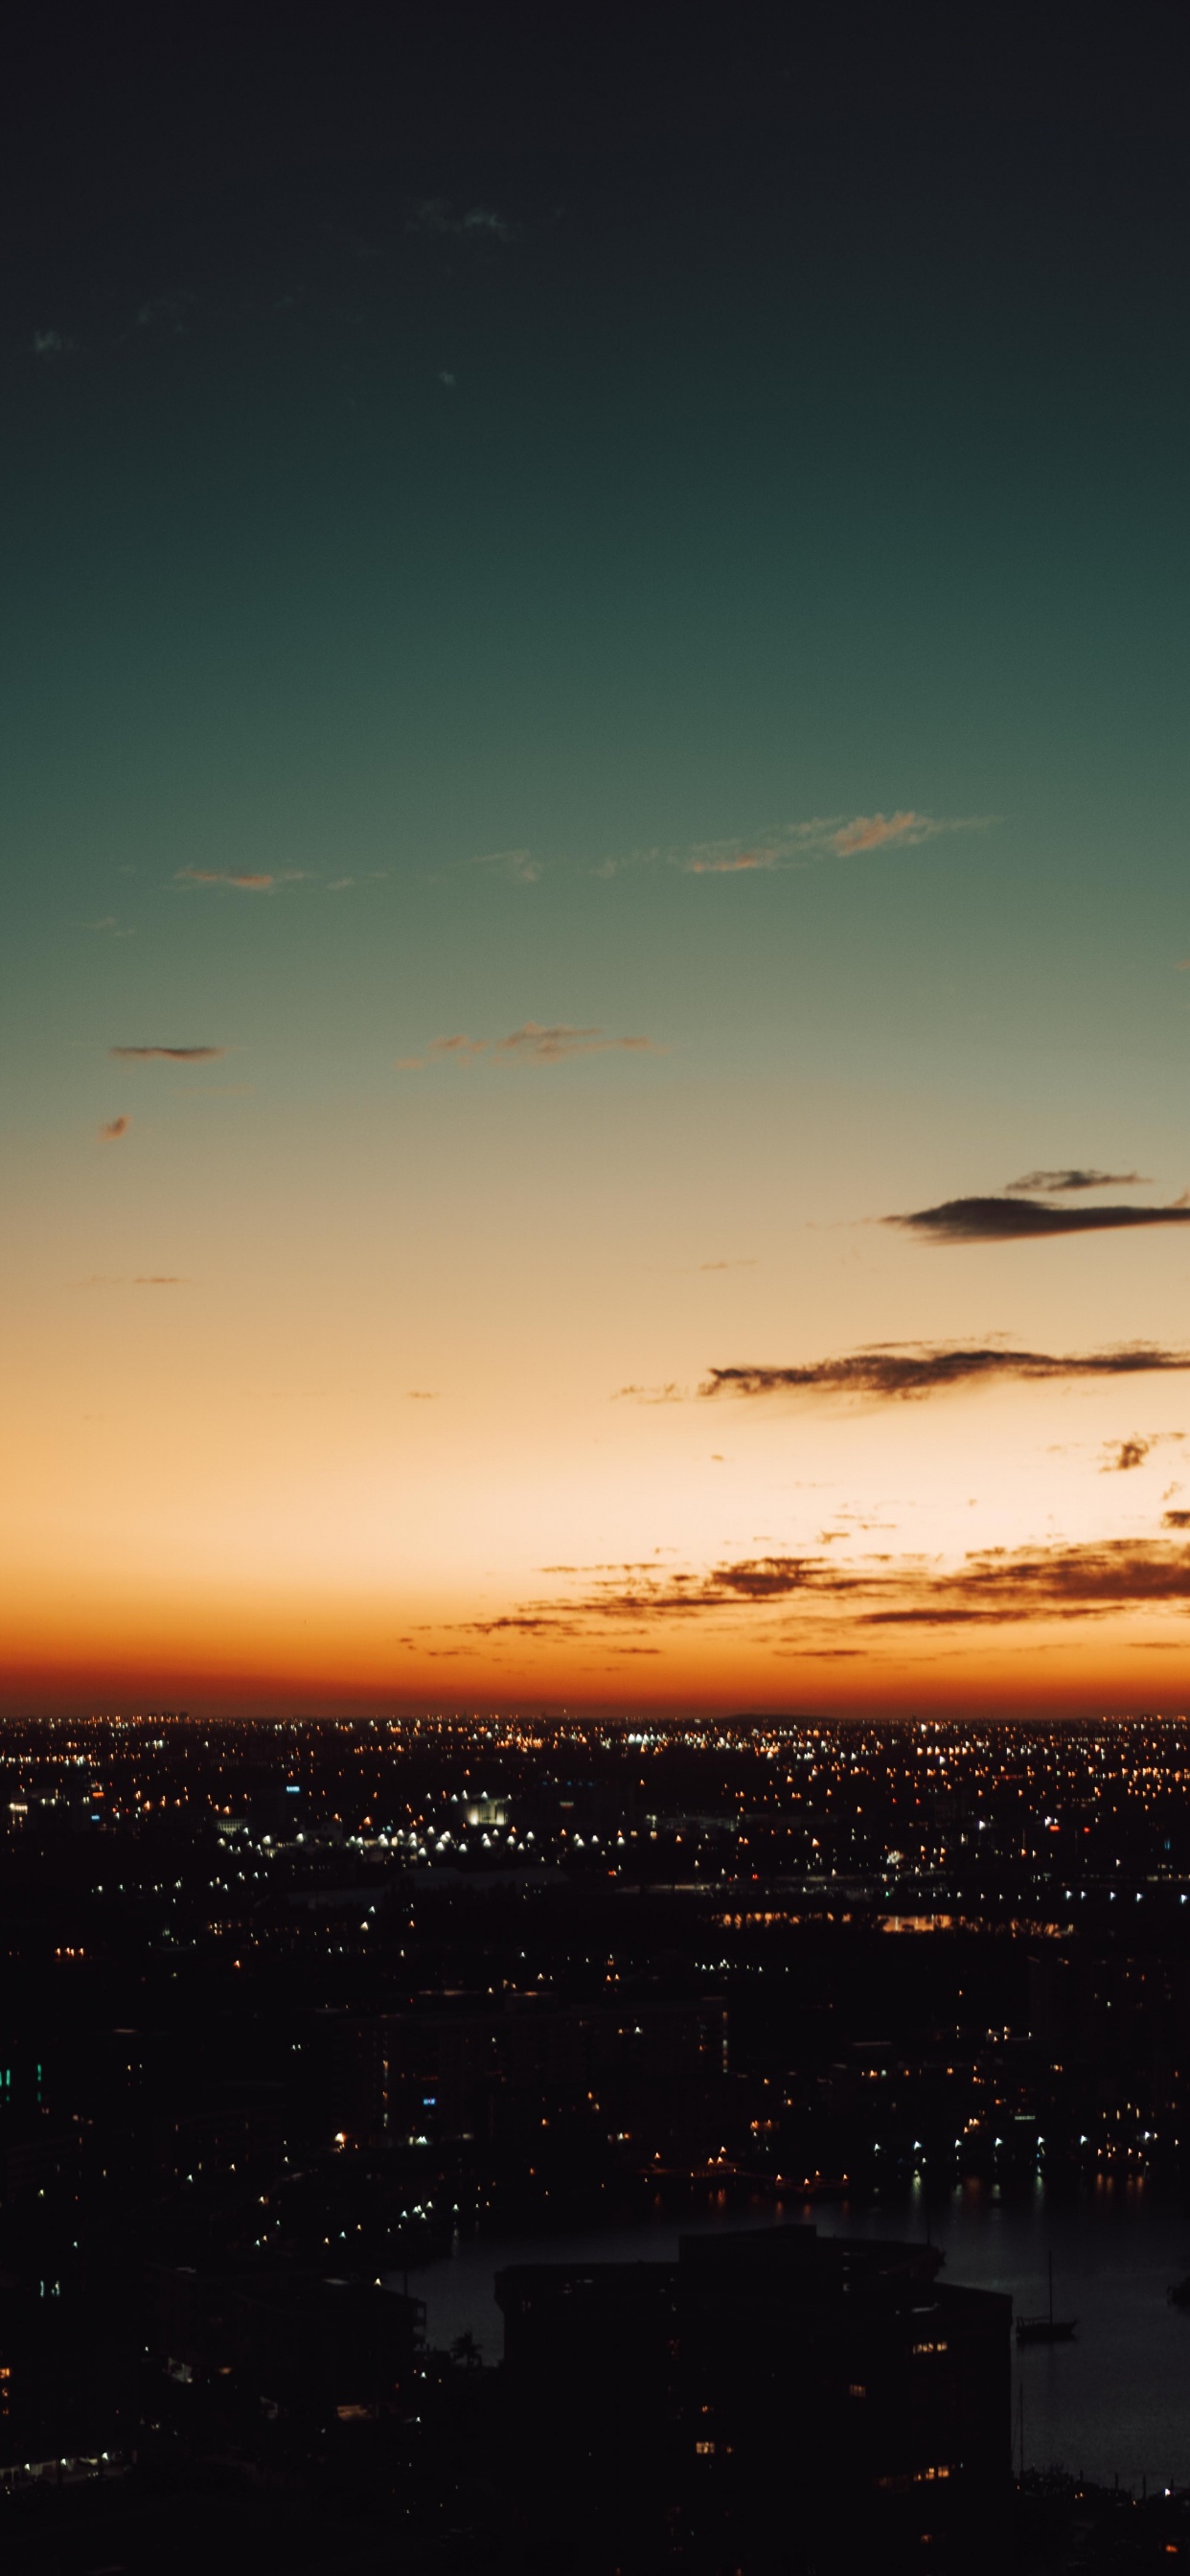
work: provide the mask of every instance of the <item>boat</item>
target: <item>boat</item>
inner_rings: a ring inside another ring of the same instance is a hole
[[[1018,2345],[1069,2342],[1075,2339],[1077,2331],[1077,2319],[1055,2317],[1053,2294],[1053,2267],[1051,2254],[1048,2259],[1048,2308],[1044,2314],[1027,2317],[1017,2317],[1015,2321],[1015,2335]]]

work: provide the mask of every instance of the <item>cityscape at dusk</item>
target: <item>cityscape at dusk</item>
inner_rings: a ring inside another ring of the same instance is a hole
[[[0,395],[4,585],[0,1781],[0,2555],[13,2576],[847,2576],[1149,2570],[1190,2554],[1190,1212],[1185,590],[1190,105],[1176,49],[1132,24],[734,7],[520,12],[500,0],[303,9],[54,1],[16,16],[0,100]]]

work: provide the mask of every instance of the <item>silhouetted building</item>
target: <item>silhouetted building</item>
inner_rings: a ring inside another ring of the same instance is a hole
[[[1004,2557],[1010,2485],[1010,2299],[937,2282],[940,2255],[926,2246],[822,2239],[809,2226],[683,2239],[677,2264],[519,2266],[500,2275],[496,2293],[506,2320],[506,2377],[527,2563],[635,2574],[670,2563],[718,2576],[831,2576],[844,2569],[998,2567]]]
[[[317,2426],[337,2415],[389,2408],[409,2385],[424,2321],[423,2303],[377,2286],[278,2268],[231,2271],[160,2265],[150,2268],[147,2331],[150,2358],[169,2380],[199,2393],[223,2379],[236,2383],[228,2394],[246,2399],[251,2409]]]

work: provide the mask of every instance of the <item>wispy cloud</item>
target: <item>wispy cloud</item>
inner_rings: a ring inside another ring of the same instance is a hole
[[[1067,1618],[1100,1617],[1114,1611],[1190,1601],[1190,1550],[1184,1548],[1112,1540],[1029,1550],[989,1550],[972,1553],[958,1568],[933,1578],[926,1595],[915,1602],[873,1608],[862,1614],[866,1624],[936,1625],[983,1620],[1001,1623],[1048,1616]]]
[[[421,1055],[396,1059],[397,1070],[421,1070],[441,1060],[468,1063],[482,1056],[500,1067],[516,1063],[555,1064],[571,1057],[616,1052],[662,1052],[651,1038],[640,1036],[611,1037],[598,1027],[583,1028],[566,1024],[545,1025],[530,1021],[503,1038],[494,1041],[474,1039],[462,1033],[434,1038]]]
[[[418,1401],[438,1401],[438,1391],[415,1388],[407,1390],[407,1400]]]
[[[949,829],[970,828],[969,824],[958,824],[909,810],[900,810],[886,817],[883,813],[853,818],[832,835],[830,846],[841,856],[895,844],[913,846]]]
[[[116,937],[125,938],[135,935],[133,927],[121,925],[116,916],[105,916],[94,920],[76,922],[74,926],[92,932]]]
[[[1135,1172],[1113,1172],[1075,1167],[1062,1170],[1036,1170],[1005,1186],[1010,1194],[1042,1192],[1049,1194],[1078,1192],[1102,1187],[1148,1185],[1148,1177]]]
[[[616,1627],[639,1631],[705,1620],[764,1620],[768,1637],[812,1640],[831,1621],[845,1620],[847,1630],[911,1627],[926,1629],[1104,1618],[1114,1613],[1190,1605],[1190,1547],[1109,1539],[1081,1544],[972,1551],[950,1566],[916,1556],[866,1558],[843,1565],[815,1554],[779,1553],[729,1560],[703,1571],[665,1570],[635,1563],[586,1569],[586,1582],[568,1595],[525,1603],[495,1619],[470,1622],[475,1632],[576,1639]],[[1165,1527],[1179,1531],[1190,1523],[1190,1514],[1166,1514]]]
[[[758,1266],[755,1256],[738,1259],[727,1259],[705,1262],[698,1265],[700,1273],[710,1273],[730,1271],[741,1268]]]
[[[154,1287],[170,1287],[187,1283],[182,1275],[162,1274],[137,1275],[132,1284]]]
[[[467,1063],[488,1051],[489,1041],[482,1039],[472,1039],[463,1032],[438,1037],[429,1042],[421,1056],[405,1057],[396,1060],[396,1070],[421,1070],[436,1062],[446,1060]]]
[[[536,884],[542,876],[545,863],[525,847],[481,854],[474,857],[470,864],[489,869],[514,882],[525,884]]]
[[[781,852],[777,847],[739,848],[734,844],[706,846],[695,850],[678,862],[686,873],[697,875],[721,875],[771,870],[781,864]]]
[[[113,1045],[108,1052],[116,1059],[149,1061],[154,1060],[189,1063],[219,1059],[225,1055],[226,1048],[216,1045],[193,1045],[175,1046],[160,1044],[141,1045]]]
[[[650,1405],[681,1403],[688,1400],[689,1390],[673,1381],[659,1386],[648,1386],[637,1384],[626,1385],[616,1390],[613,1401],[627,1400]]]
[[[784,1395],[851,1395],[885,1400],[921,1398],[958,1387],[999,1381],[1078,1381],[1190,1370],[1190,1351],[1145,1344],[1123,1345],[1092,1353],[1050,1354],[991,1346],[918,1345],[882,1346],[801,1366],[740,1365],[713,1369],[698,1392],[705,1398],[730,1395],[754,1399]]]
[[[670,863],[689,875],[718,875],[808,866],[829,856],[844,857],[885,848],[911,848],[943,834],[987,828],[996,818],[991,816],[941,817],[906,808],[889,814],[817,817],[760,832],[750,837],[691,845],[685,850],[668,852]]]
[[[686,876],[707,877],[808,869],[824,862],[876,851],[911,848],[941,835],[987,830],[1000,818],[993,815],[939,816],[905,808],[888,814],[818,816],[784,824],[768,824],[750,834],[670,846],[659,843],[605,855],[594,864],[584,863],[584,873],[605,881],[649,867],[667,866]],[[470,864],[490,868],[518,882],[536,883],[548,865],[527,848],[481,853]],[[547,863],[563,867],[567,861],[560,856]]]
[[[928,1240],[946,1244],[1002,1241],[1186,1223],[1190,1221],[1190,1193],[1170,1203],[1139,1208],[1122,1203],[1104,1203],[1088,1206],[1061,1206],[1034,1199],[1009,1196],[961,1198],[915,1212],[889,1216],[881,1222],[910,1231]]]
[[[548,1026],[529,1021],[508,1036],[496,1042],[493,1052],[499,1060],[538,1063],[555,1063],[570,1057],[620,1051],[633,1052],[659,1052],[652,1040],[645,1036],[608,1037],[599,1027],[583,1028],[562,1024]]]
[[[797,1599],[800,1605],[854,1590],[856,1580],[822,1558],[791,1554],[775,1554],[727,1562],[704,1572],[660,1570],[649,1564],[634,1563],[586,1569],[587,1586],[569,1597],[527,1603],[491,1621],[471,1623],[484,1634],[508,1630],[572,1636],[588,1634],[606,1624],[636,1626],[689,1621],[714,1613],[770,1608]]]
[[[102,1142],[113,1142],[120,1140],[128,1132],[131,1122],[129,1115],[121,1114],[112,1120],[101,1125],[98,1132]]]
[[[435,197],[423,200],[416,206],[406,225],[407,232],[425,236],[477,242],[496,241],[506,244],[515,239],[521,230],[520,225],[489,206],[481,203],[467,207],[454,205],[447,199]]]
[[[133,316],[133,328],[140,331],[166,330],[173,335],[180,334],[196,300],[192,290],[181,289],[157,293],[143,300]]]
[[[281,885],[308,881],[307,871],[238,871],[185,868],[176,872],[174,883],[187,886],[225,888],[252,893],[271,893]]]

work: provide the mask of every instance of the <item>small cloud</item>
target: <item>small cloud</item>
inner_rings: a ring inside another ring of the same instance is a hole
[[[182,330],[184,318],[196,299],[189,291],[169,291],[146,298],[137,309],[134,318],[134,327],[139,330],[168,329],[177,335]]]
[[[1134,1437],[1114,1444],[1105,1458],[1100,1473],[1129,1472],[1142,1466],[1147,1458],[1153,1445],[1152,1439]]]
[[[987,828],[995,818],[989,816],[939,817],[908,809],[884,815],[817,817],[766,830],[745,841],[735,839],[701,844],[668,854],[671,864],[692,875],[720,875],[808,866],[830,856],[843,857],[884,848],[909,848],[946,833]]]
[[[106,916],[90,921],[78,921],[72,925],[90,932],[124,938],[135,935],[134,928],[120,925],[115,916]]]
[[[962,1386],[994,1382],[1052,1382],[1100,1379],[1190,1370],[1190,1351],[1135,1343],[1092,1353],[1052,1354],[985,1346],[915,1345],[884,1346],[801,1366],[739,1366],[713,1369],[698,1393],[705,1399],[725,1394],[754,1399],[784,1394],[871,1397],[888,1400],[921,1398]]]
[[[1182,1431],[1166,1431],[1153,1434],[1133,1437],[1114,1443],[1106,1443],[1100,1473],[1128,1472],[1142,1466],[1157,1446],[1183,1442],[1185,1435]],[[1175,1484],[1162,1499],[1168,1499],[1179,1489]]]
[[[112,1057],[125,1060],[158,1060],[191,1063],[219,1059],[226,1054],[224,1046],[210,1045],[175,1046],[151,1044],[147,1045],[113,1045],[108,1051]]]
[[[165,1287],[188,1283],[179,1275],[154,1274],[152,1275],[137,1275],[132,1284],[156,1287]]]
[[[207,887],[223,887],[255,893],[271,893],[280,885],[307,881],[307,871],[234,871],[184,868],[176,872],[175,883]]]
[[[32,344],[34,353],[41,358],[51,360],[67,352],[74,345],[56,329],[47,327],[35,330]]]
[[[485,1051],[488,1041],[481,1039],[472,1039],[462,1032],[439,1037],[431,1041],[426,1054],[432,1059],[451,1057],[467,1060]]]
[[[438,380],[443,386],[449,389],[454,389],[457,384],[457,377],[452,371],[440,370]]]
[[[347,875],[328,883],[326,890],[332,892],[347,890],[355,885],[356,881],[353,876]]]
[[[713,874],[729,874],[772,869],[780,864],[781,854],[779,848],[739,849],[734,844],[708,846],[692,851],[686,863],[686,872],[694,875]]]
[[[420,202],[407,222],[406,231],[423,236],[475,241],[492,240],[507,244],[517,237],[521,227],[491,207],[481,204],[465,207],[454,207],[448,199],[430,198]]]
[[[423,1070],[432,1063],[448,1060],[468,1062],[487,1050],[488,1040],[472,1039],[463,1032],[438,1037],[429,1043],[423,1056],[396,1059],[396,1070]]]
[[[928,1209],[880,1220],[940,1243],[992,1242],[1190,1222],[1189,1193],[1172,1202],[1150,1208],[1109,1203],[1080,1207],[1061,1207],[1035,1199],[1008,1196],[956,1199]]]
[[[583,1028],[566,1024],[547,1025],[529,1022],[497,1041],[474,1039],[462,1032],[433,1039],[421,1056],[396,1059],[396,1070],[419,1070],[440,1061],[470,1062],[482,1055],[505,1066],[511,1063],[553,1064],[574,1056],[618,1052],[660,1052],[651,1039],[641,1036],[609,1037],[598,1027]]]
[[[526,884],[536,884],[544,872],[544,862],[536,859],[528,849],[510,849],[497,852],[477,855],[470,864],[489,868],[511,881]]]
[[[434,1390],[412,1389],[407,1391],[407,1400],[420,1401],[434,1401],[439,1400],[438,1391]]]
[[[726,1272],[744,1267],[758,1266],[754,1257],[739,1259],[727,1259],[701,1263],[699,1267],[700,1273]]]
[[[1044,1192],[1049,1194],[1078,1192],[1090,1189],[1114,1186],[1148,1185],[1148,1178],[1134,1171],[1119,1173],[1077,1167],[1058,1171],[1036,1170],[1005,1186],[1009,1194]]]
[[[651,1039],[641,1036],[609,1037],[598,1027],[580,1028],[565,1024],[547,1026],[530,1021],[495,1044],[494,1055],[502,1061],[553,1063],[578,1055],[589,1055],[612,1051],[659,1052]]]
[[[848,855],[893,844],[914,845],[947,828],[946,824],[913,811],[901,811],[886,817],[881,813],[868,817],[856,817],[832,835],[831,845],[839,855]]]
[[[635,1384],[626,1385],[615,1391],[612,1401],[628,1400],[647,1405],[673,1404],[686,1401],[688,1392],[676,1382],[670,1382],[662,1386],[651,1387]]]
[[[121,1114],[109,1122],[102,1124],[99,1130],[100,1140],[107,1142],[118,1141],[127,1133],[131,1122],[129,1116]]]

